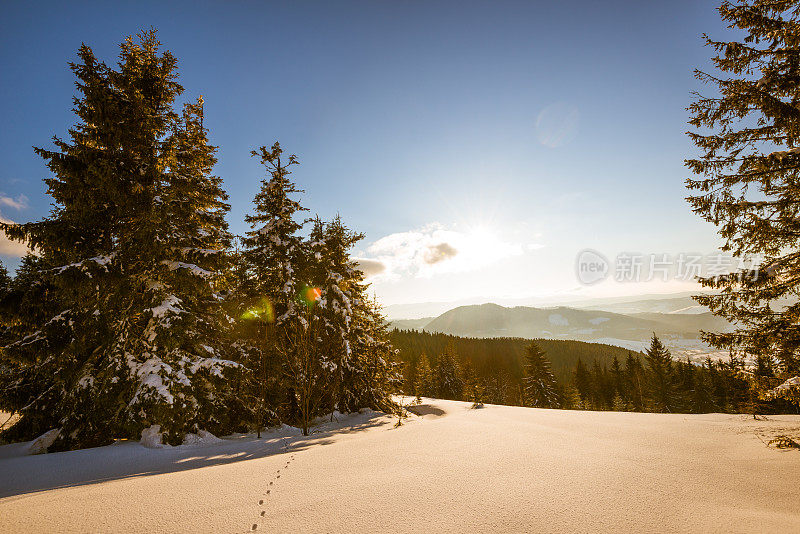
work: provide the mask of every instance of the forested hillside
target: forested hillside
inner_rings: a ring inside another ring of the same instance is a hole
[[[435,333],[395,330],[389,334],[404,366],[404,392],[408,394],[498,404],[577,409],[699,413],[718,412],[741,413],[790,413],[798,411],[792,403],[780,398],[764,398],[757,392],[780,383],[770,359],[758,358],[755,368],[747,369],[743,360],[713,361],[708,358],[700,365],[676,359],[654,334],[645,353],[633,352],[614,346],[576,341],[510,338],[467,338]]]
[[[479,376],[504,372],[517,381],[522,378],[526,347],[530,344],[530,340],[518,338],[479,338],[461,337],[438,333],[397,330],[393,330],[390,335],[391,342],[399,352],[399,359],[405,364],[415,361],[424,353],[432,366],[436,365],[438,355],[443,353],[446,347],[451,344],[461,359],[470,362],[475,368]],[[540,339],[535,342],[545,351],[551,363],[553,372],[559,383],[566,385],[570,382],[578,359],[590,364],[595,361],[604,366],[610,366],[615,356],[622,361],[632,352],[622,348],[608,345],[569,340],[546,340]]]

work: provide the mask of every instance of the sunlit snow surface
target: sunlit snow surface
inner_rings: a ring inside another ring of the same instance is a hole
[[[402,426],[394,428],[395,418],[371,412],[325,419],[308,438],[289,427],[269,431],[259,440],[252,435],[228,437],[219,442],[151,450],[133,441],[94,449],[34,456],[13,456],[19,445],[0,446],[0,532],[247,532],[254,527],[261,532],[800,532],[800,452],[766,447],[770,438],[788,434],[800,439],[800,416],[773,416],[757,421],[748,416],[562,411],[488,405],[473,411],[468,403],[424,399]]]

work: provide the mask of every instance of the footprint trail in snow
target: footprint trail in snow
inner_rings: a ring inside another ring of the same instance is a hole
[[[276,473],[275,478],[269,482],[268,486],[273,486],[276,480],[281,478],[281,470],[288,469],[289,465],[293,461],[295,457],[293,452],[282,469],[278,469]],[[258,504],[261,509],[258,517],[262,518],[266,516],[267,510],[262,508],[267,507],[266,506],[267,501],[266,497],[258,500]],[[257,522],[252,524],[249,531],[256,531],[259,527],[260,519],[257,519]],[[266,489],[264,496],[269,496],[271,493],[271,489]]]

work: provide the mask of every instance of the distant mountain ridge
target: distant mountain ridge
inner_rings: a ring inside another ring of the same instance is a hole
[[[438,316],[457,307],[492,303],[507,307],[528,307],[545,308],[561,306],[579,309],[595,309],[620,313],[658,312],[667,313],[699,313],[709,311],[691,298],[697,291],[667,294],[647,294],[643,295],[597,298],[581,297],[577,295],[519,298],[475,298],[446,302],[429,302],[387,305],[382,308],[390,320],[409,319],[419,319]]]
[[[657,313],[622,314],[599,310],[584,310],[566,307],[544,308],[521,307],[507,308],[494,304],[463,306],[445,313],[423,326],[426,331],[473,337],[513,337],[559,339],[572,339],[590,341],[600,338],[614,338],[637,340],[650,337],[654,332],[663,337],[677,336],[697,338],[700,330],[726,331],[731,327],[725,320],[708,313],[686,315]]]
[[[701,314],[710,312],[708,308],[699,304],[690,296],[682,296],[665,299],[645,299],[628,302],[610,303],[587,305],[578,305],[573,307],[580,309],[609,311],[623,314],[648,313],[681,314]]]
[[[456,307],[430,320],[420,319],[391,322],[391,326],[400,329],[415,330],[476,338],[514,337],[532,339],[574,340],[615,345],[635,350],[642,350],[655,332],[679,357],[690,355],[696,358],[716,352],[705,344],[700,338],[700,330],[719,332],[730,331],[732,327],[727,321],[708,312],[696,313],[666,313],[650,312],[625,314],[602,310],[573,308],[564,306],[545,308],[523,307],[506,307],[495,304],[483,304]]]
[[[426,318],[414,319],[401,319],[390,321],[390,327],[400,330],[423,330],[426,325],[435,319],[435,317],[424,317]]]

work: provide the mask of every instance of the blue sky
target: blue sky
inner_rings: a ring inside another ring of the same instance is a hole
[[[83,41],[108,63],[115,60],[119,41],[142,28],[156,27],[163,45],[177,56],[186,98],[204,95],[211,140],[220,147],[216,173],[224,178],[232,206],[229,220],[233,231],[240,232],[263,173],[248,151],[276,140],[301,160],[293,177],[306,192],[304,204],[325,218],[340,213],[347,224],[368,236],[354,255],[382,262],[386,270],[372,278],[374,292],[386,303],[578,293],[592,295],[683,290],[686,284],[619,284],[610,280],[587,289],[576,282],[573,263],[579,250],[593,248],[612,258],[622,250],[648,253],[713,252],[719,243],[713,228],[691,213],[685,200],[683,159],[693,152],[685,133],[693,67],[707,67],[710,50],[702,46],[701,33],[726,36],[713,2],[661,2],[217,2],[144,2],[4,3],[0,9],[0,194],[0,216],[17,221],[35,220],[47,215],[50,203],[41,180],[49,172],[30,146],[48,146],[52,135],[64,135],[72,122],[73,79],[67,66]],[[17,265],[8,245],[3,261]]]

